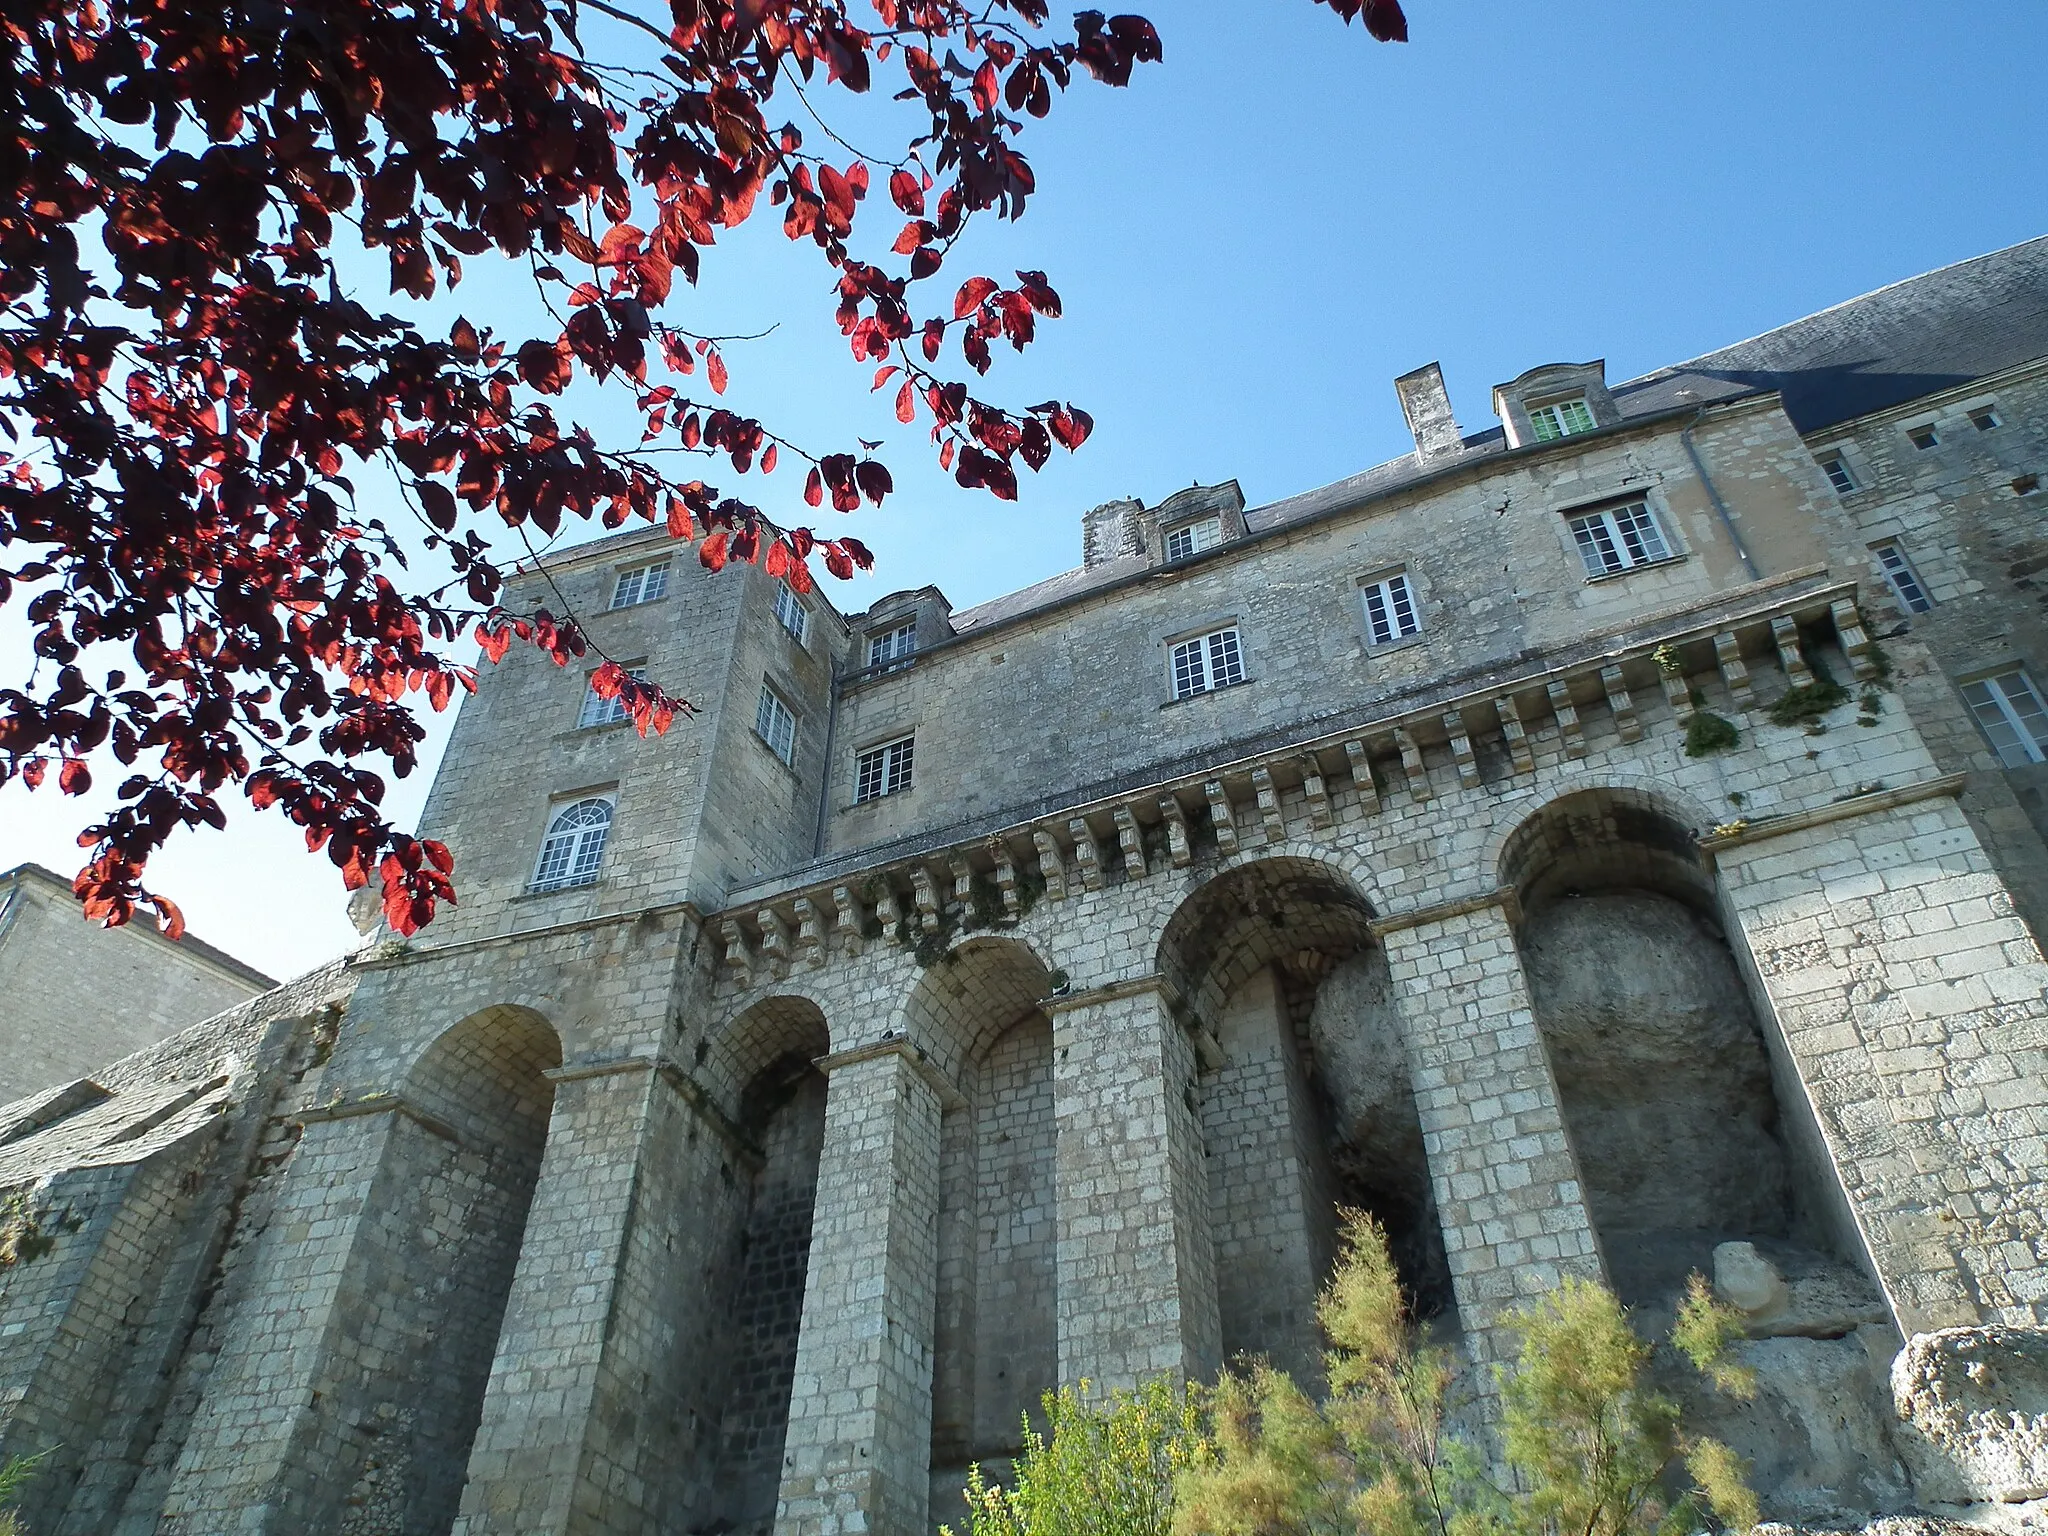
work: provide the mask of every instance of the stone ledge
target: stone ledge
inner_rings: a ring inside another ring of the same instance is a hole
[[[1968,773],[1953,773],[1893,789],[1874,790],[1816,807],[1729,826],[1740,829],[1715,833],[1698,840],[1699,850],[1711,860],[1715,854],[1795,832],[1934,798],[1958,796],[1967,784]]]
[[[384,1114],[401,1114],[429,1132],[460,1146],[465,1140],[453,1126],[420,1108],[402,1094],[375,1093],[348,1100],[317,1106],[300,1112],[291,1117],[302,1126]]]

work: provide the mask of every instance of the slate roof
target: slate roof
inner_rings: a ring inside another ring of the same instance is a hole
[[[1645,417],[1688,406],[1776,390],[1796,428],[1805,435],[2048,355],[2048,235],[1893,284],[1736,344],[1610,387],[1624,419]],[[1245,512],[1251,534],[1304,522],[1506,450],[1504,433],[1495,428],[1464,437],[1465,453],[1422,463],[1411,453],[1339,481]],[[951,615],[956,633],[981,629],[1114,586],[1149,569],[1143,556],[1128,556],[1071,571]]]

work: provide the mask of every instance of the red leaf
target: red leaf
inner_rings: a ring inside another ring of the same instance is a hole
[[[988,112],[993,108],[998,98],[998,78],[996,66],[993,60],[985,60],[975,74],[972,85],[973,98],[979,111]]]
[[[805,483],[804,499],[812,507],[821,506],[823,499],[823,483],[820,469],[814,465],[809,472]]]
[[[707,354],[707,376],[715,393],[721,394],[725,391],[728,380],[727,370],[720,353],[714,350]]]
[[[670,496],[667,508],[667,525],[670,535],[676,539],[685,540],[691,538],[694,530],[691,517],[685,504],[680,497]]]
[[[150,899],[159,916],[160,930],[165,938],[175,941],[181,940],[186,930],[185,920],[180,908],[167,897],[153,895]]]
[[[28,759],[21,765],[20,775],[24,783],[31,789],[39,788],[44,779],[47,765],[44,758],[37,756]]]
[[[848,555],[836,544],[829,544],[824,547],[824,556],[827,568],[833,576],[839,579],[850,579],[853,574],[853,564]]]
[[[707,569],[716,572],[724,568],[727,558],[728,534],[722,530],[709,535],[701,544],[699,550],[700,563]]]
[[[766,574],[772,578],[783,579],[789,575],[792,568],[790,552],[782,540],[776,540],[770,546],[765,557],[764,566]]]
[[[768,474],[773,472],[776,466],[778,456],[776,444],[770,443],[763,453],[760,463],[760,469],[763,474]]]
[[[905,169],[899,169],[890,176],[889,189],[892,198],[901,211],[912,216],[922,215],[925,210],[925,199],[918,179]]]
[[[75,759],[63,761],[59,771],[59,787],[64,794],[76,796],[86,793],[91,788],[91,777],[85,762]]]
[[[914,421],[916,413],[916,389],[914,380],[906,379],[899,390],[896,402],[896,414],[899,421],[906,424]]]
[[[1398,0],[1366,0],[1364,7],[1364,23],[1370,35],[1379,42],[1405,42],[1409,39],[1407,21]]]
[[[976,276],[963,283],[956,296],[955,319],[962,319],[974,312],[988,295],[996,291],[999,286],[994,280],[984,276]]]

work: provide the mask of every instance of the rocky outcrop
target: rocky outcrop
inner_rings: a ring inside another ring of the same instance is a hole
[[[2015,1503],[2048,1498],[2048,1329],[2001,1326],[1951,1328],[1914,1336],[1893,1362],[1890,1381],[1900,1428],[1895,1436],[1923,1500],[1939,1503]]]

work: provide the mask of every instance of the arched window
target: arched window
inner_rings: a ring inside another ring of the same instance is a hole
[[[553,818],[543,843],[531,885],[534,891],[551,891],[595,882],[614,811],[609,799],[591,798],[567,806]]]

